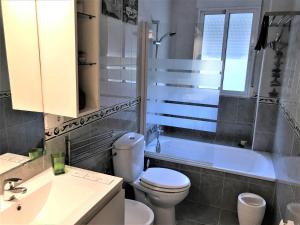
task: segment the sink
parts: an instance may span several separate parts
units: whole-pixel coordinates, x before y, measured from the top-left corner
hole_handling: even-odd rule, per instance
[[[101,207],[101,200],[105,199],[108,195],[112,195],[114,191],[121,189],[122,180],[123,179],[89,171],[72,168],[69,168],[66,174],[58,176],[53,175],[52,168],[35,177],[21,185],[28,189],[28,193],[16,195],[17,199],[10,203],[5,207],[0,210],[0,218],[1,224],[15,224],[75,224],[85,219],[85,216],[88,215],[95,206]]]

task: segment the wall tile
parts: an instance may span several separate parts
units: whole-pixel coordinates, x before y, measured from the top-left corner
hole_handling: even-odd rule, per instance
[[[6,117],[5,117],[7,101],[8,101],[7,98],[3,98],[1,99],[0,97],[0,129],[4,129],[6,126]]]
[[[272,104],[268,104],[260,103],[259,106],[257,118],[257,131],[262,132],[275,132],[277,115],[278,113],[278,105]]]
[[[281,111],[280,111],[278,115],[276,133],[274,141],[274,152],[281,155],[291,155],[292,150],[294,141],[294,135],[293,130],[290,126],[288,122]]]
[[[27,154],[28,150],[27,147],[26,128],[18,125],[16,125],[8,128],[7,131],[8,139],[7,137],[8,147],[8,152],[24,154]]]
[[[276,188],[277,186],[276,193],[277,203],[279,207],[279,209],[281,213],[282,219],[289,219],[287,218],[286,217],[286,207],[288,203],[294,202],[295,197],[292,189],[290,185],[281,183],[277,183]]]
[[[5,98],[7,99],[6,103],[4,107],[5,107],[5,112],[6,126],[9,127],[19,125],[23,123],[24,121],[23,117],[24,113],[23,111],[17,110],[13,110],[12,105],[11,98]]]
[[[207,192],[202,192],[204,191],[200,189],[200,186],[201,174],[196,172],[186,171],[180,171],[184,174],[190,179],[191,185],[189,193],[186,199],[193,202],[203,202],[204,197],[205,199],[205,193]]]
[[[249,147],[252,143],[252,137],[253,129],[252,124],[243,124],[223,122],[218,122],[217,127],[216,139],[215,143],[218,144],[222,144],[232,146],[238,146],[239,142],[242,140],[246,140]]]
[[[261,196],[263,198],[264,198],[268,205],[273,206],[274,197],[275,193],[275,188],[273,183],[268,184],[268,183],[257,180],[253,181],[254,182],[249,183],[249,192],[254,193]]]
[[[0,129],[0,154],[6,153],[8,148],[7,147],[7,139],[6,130],[4,129]]]
[[[218,176],[202,173],[201,177],[200,186],[200,193],[202,193],[202,198],[201,202],[204,204],[212,206],[217,207],[220,205],[222,200],[223,194],[224,177],[222,176]]]
[[[296,133],[294,136],[293,144],[292,155],[293,156],[300,156],[300,139]]]
[[[238,101],[238,107],[237,122],[242,123],[254,123],[255,118],[256,100],[257,99],[251,98],[239,98]]]
[[[238,109],[238,98],[233,97],[221,96],[220,98],[218,116],[218,121],[227,122],[235,122],[237,117]]]
[[[273,146],[275,135],[274,133],[266,132],[256,132],[254,142],[253,149],[257,151],[263,151],[272,153],[273,151]]]
[[[237,208],[237,204],[238,196],[240,193],[248,192],[248,184],[247,182],[235,179],[226,178],[224,182],[223,196],[221,206],[224,209],[230,210],[236,212]]]
[[[282,218],[279,206],[278,206],[277,202],[275,202],[274,207],[274,212],[273,225],[279,225]]]

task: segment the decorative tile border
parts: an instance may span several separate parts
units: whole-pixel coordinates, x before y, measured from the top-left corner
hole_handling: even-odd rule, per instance
[[[297,123],[293,116],[291,116],[291,115],[285,107],[280,103],[279,105],[282,112],[284,116],[287,120],[291,127],[300,139],[300,124]]]
[[[8,90],[7,92],[0,92],[0,99],[5,98],[7,98],[11,96],[11,94]]]
[[[259,99],[259,103],[270,104],[279,104],[280,99],[278,98],[273,98],[260,96]]]
[[[99,111],[89,114],[85,116],[74,119],[66,122],[54,128],[46,130],[45,133],[45,140],[49,140],[56,137],[71,131],[78,128],[99,120],[102,120],[114,114],[128,109],[134,107],[139,104],[140,104],[141,100],[141,97],[137,97],[137,98],[130,100],[127,102],[122,103],[101,109]]]

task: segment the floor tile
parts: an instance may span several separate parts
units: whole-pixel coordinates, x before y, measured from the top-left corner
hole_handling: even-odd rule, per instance
[[[221,213],[219,224],[220,225],[239,225],[237,213],[235,213],[230,211],[224,210],[222,210]]]
[[[194,221],[201,224],[217,225],[218,223],[220,213],[220,209],[214,207],[204,206],[197,203],[190,202],[188,201],[184,201],[183,203],[179,204],[176,208],[176,216],[178,221],[185,220],[190,221]]]
[[[177,220],[176,223],[176,225],[208,225],[206,224],[200,223],[195,221],[189,220]]]

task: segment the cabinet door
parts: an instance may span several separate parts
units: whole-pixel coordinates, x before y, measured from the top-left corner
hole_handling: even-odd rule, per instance
[[[125,203],[124,190],[122,190],[92,219],[87,225],[124,225],[125,219]]]
[[[76,9],[76,0],[70,0],[56,1],[48,0],[36,0],[37,7],[37,11],[39,38],[41,64],[42,84],[43,90],[44,112],[56,115],[71,117],[78,117],[78,102],[77,59],[76,20],[77,16]]]
[[[43,108],[40,66],[38,37],[35,1],[33,0],[16,0],[12,1],[2,0],[1,2],[3,21],[8,67],[13,108],[18,110],[22,110],[42,112]]]

